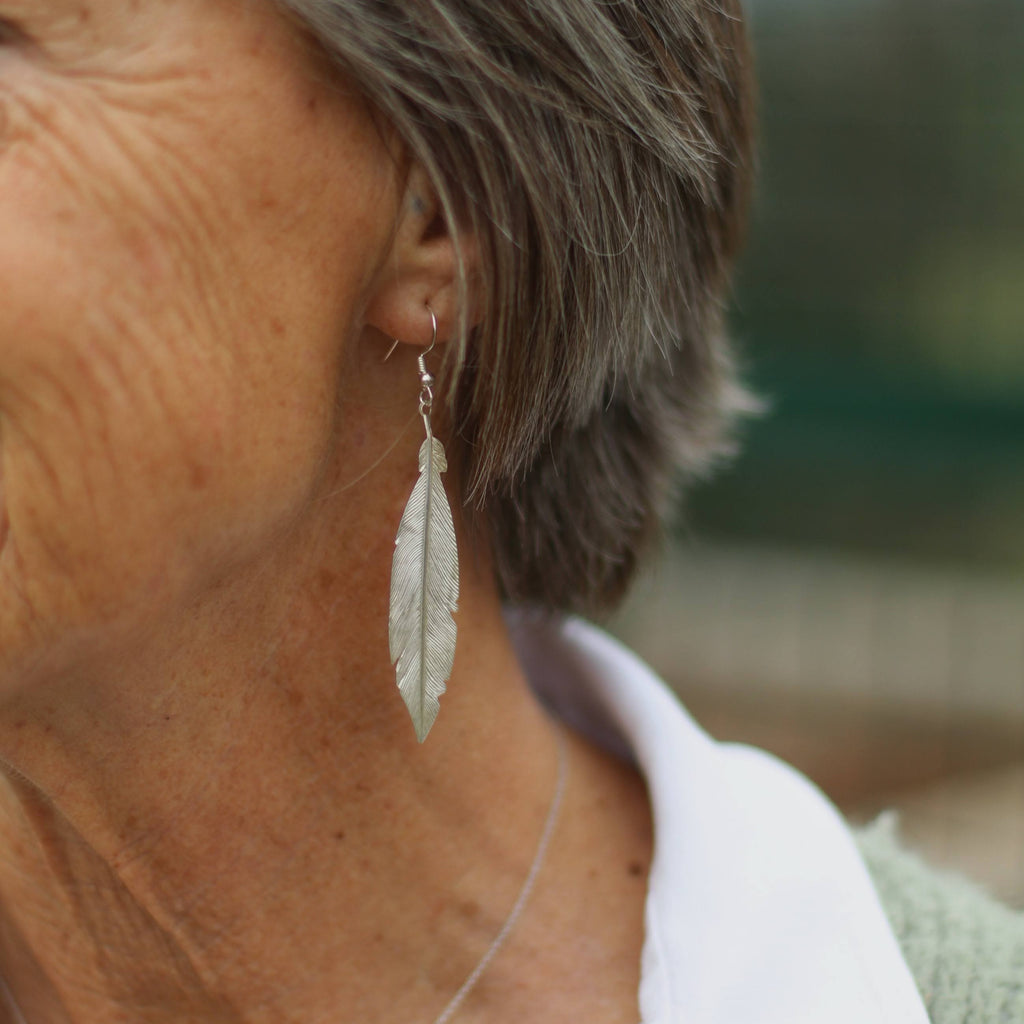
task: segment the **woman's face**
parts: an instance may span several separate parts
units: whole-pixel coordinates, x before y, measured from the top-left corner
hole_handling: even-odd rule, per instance
[[[295,516],[314,486],[335,426],[340,366],[386,240],[395,193],[389,157],[362,104],[331,85],[297,35],[264,0],[0,0],[0,460],[2,464],[0,578],[0,695],[24,664],[64,639],[144,616],[245,560]]]

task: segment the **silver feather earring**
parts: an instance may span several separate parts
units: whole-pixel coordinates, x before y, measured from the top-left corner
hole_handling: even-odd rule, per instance
[[[431,424],[434,378],[427,369],[425,359],[437,341],[437,317],[428,307],[434,329],[431,344],[418,358],[420,385],[419,410],[427,434],[419,450],[419,475],[402,516],[395,542],[390,589],[389,640],[391,662],[396,666],[396,682],[411,716],[418,740],[423,743],[438,715],[439,701],[452,670],[456,641],[456,625],[452,615],[457,609],[459,586],[458,554],[452,514],[440,475],[448,469],[444,445],[433,435]]]

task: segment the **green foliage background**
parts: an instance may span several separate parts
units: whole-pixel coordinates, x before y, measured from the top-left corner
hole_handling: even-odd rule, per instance
[[[690,500],[686,529],[707,536],[799,543],[1024,569],[1024,4],[1019,0],[752,0],[750,13],[761,82],[761,177],[747,253],[738,278],[732,322],[751,384],[773,405],[768,418],[748,424],[743,457]]]

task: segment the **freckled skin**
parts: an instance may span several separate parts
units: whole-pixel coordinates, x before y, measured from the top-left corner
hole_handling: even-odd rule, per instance
[[[257,1024],[430,1019],[461,983],[504,919],[530,863],[556,775],[556,741],[515,660],[486,551],[472,551],[453,501],[462,554],[458,650],[440,721],[423,749],[416,742],[387,657],[387,593],[395,531],[418,469],[417,353],[432,340],[426,302],[438,314],[441,345],[455,320],[454,241],[437,228],[437,197],[348,85],[328,74],[293,27],[266,0],[0,0],[0,78],[0,970],[32,1024]],[[648,820],[641,786],[631,771],[575,739],[563,819],[530,904],[465,1020],[604,1023],[634,1017],[643,886],[612,864],[647,864]]]
[[[0,560],[0,681],[72,625],[129,627],[124,612],[140,617],[201,584],[196,575],[249,557],[308,493],[335,417],[343,334],[375,267],[383,223],[365,213],[387,203],[393,182],[359,164],[379,165],[380,140],[366,114],[347,97],[312,94],[310,78],[296,73],[298,39],[282,34],[263,7],[220,0],[168,0],[156,4],[15,2],[0,13],[17,21],[43,52],[6,52],[2,58],[0,171],[0,416],[7,539]],[[264,513],[225,531],[225,510],[243,503]],[[201,40],[189,29],[196,5],[214,9]],[[343,119],[346,132],[316,132],[314,121]]]

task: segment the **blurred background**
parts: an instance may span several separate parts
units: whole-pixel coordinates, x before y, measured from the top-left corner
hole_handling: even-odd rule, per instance
[[[1024,907],[1024,4],[1019,0],[749,0],[761,87],[761,176],[747,253],[738,278],[732,320],[749,381],[772,405],[768,416],[747,425],[743,455],[711,483],[692,492],[664,561],[645,581],[613,627],[678,688],[692,711],[715,735],[772,749],[815,779],[854,820],[898,807],[904,839],[937,863],[966,871],[1002,898]]]

